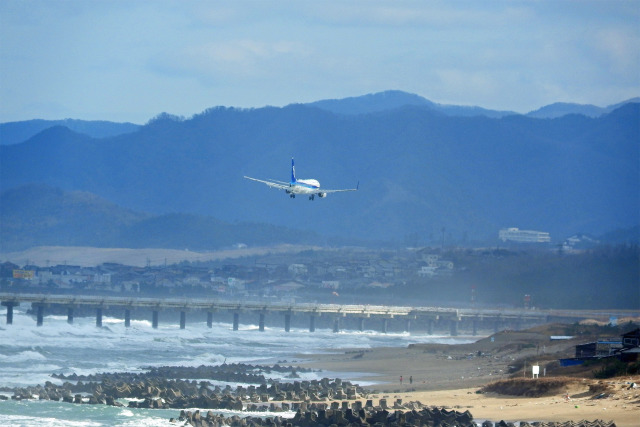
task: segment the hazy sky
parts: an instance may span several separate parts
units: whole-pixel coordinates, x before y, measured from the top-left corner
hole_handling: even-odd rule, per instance
[[[212,106],[260,107],[362,95],[394,88],[418,94],[438,103],[481,106],[524,113],[556,101],[609,105],[640,95],[640,0],[572,1],[366,1],[274,0],[252,1],[58,1],[0,0],[0,122],[33,119],[96,119],[142,123],[163,111],[188,117]]]

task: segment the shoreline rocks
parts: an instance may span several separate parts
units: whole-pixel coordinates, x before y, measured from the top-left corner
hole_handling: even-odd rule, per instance
[[[42,400],[61,400],[78,404],[106,404],[114,406],[122,405],[117,399],[132,399],[128,404],[130,408],[169,408],[184,409],[188,408],[242,410],[250,407],[260,411],[266,406],[274,412],[287,410],[301,402],[308,405],[335,400],[355,400],[368,395],[368,391],[359,386],[340,379],[298,380],[282,382],[272,379],[267,380],[261,373],[278,373],[285,379],[297,376],[297,372],[310,371],[276,364],[272,366],[239,364],[225,364],[217,366],[184,367],[179,366],[149,367],[146,372],[138,373],[119,372],[88,375],[71,375],[54,374],[53,377],[65,381],[60,387],[48,381],[42,386],[12,389],[15,400],[30,399],[37,395]],[[215,385],[205,379],[241,383],[235,387]],[[257,382],[242,384],[248,380]]]
[[[208,411],[205,416],[198,410],[192,412],[183,410],[177,419],[172,418],[168,421],[173,423],[178,422],[195,427],[230,426],[261,426],[304,427],[337,426],[405,426],[478,427],[470,411],[460,412],[436,408],[423,408],[419,410],[403,411],[398,410],[391,412],[384,409],[370,409],[362,408],[357,411],[349,409],[322,409],[315,411],[306,411],[298,410],[293,418],[271,417],[243,417],[235,416],[228,417]],[[611,421],[606,422],[601,420],[589,421],[582,421],[576,422],[518,422],[519,427],[615,427],[615,423]],[[481,427],[516,427],[515,423],[484,421]]]

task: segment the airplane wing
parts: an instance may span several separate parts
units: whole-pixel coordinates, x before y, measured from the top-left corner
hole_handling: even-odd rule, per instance
[[[321,189],[320,192],[325,193],[346,192],[353,191],[357,191],[358,189],[359,188],[354,188],[352,189]]]
[[[263,183],[269,186],[270,187],[278,189],[286,189],[290,188],[290,184],[285,182],[274,180],[263,180],[250,177],[246,176],[244,176],[244,178],[258,182]]]
[[[358,191],[359,187],[359,181],[356,187],[357,188],[347,189],[321,189],[320,191],[323,193],[330,193],[341,192]]]

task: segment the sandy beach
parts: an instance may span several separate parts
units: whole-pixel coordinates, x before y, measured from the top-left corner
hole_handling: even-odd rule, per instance
[[[569,377],[567,385],[538,397],[517,396],[480,391],[484,385],[510,377],[509,370],[522,373],[516,375],[531,377],[530,364],[539,364],[541,378],[546,367],[549,377],[529,381],[543,381],[563,373],[557,362],[558,357],[564,357],[573,350],[574,342],[568,341],[557,343],[550,342],[547,335],[528,332],[503,332],[471,344],[455,345],[434,344],[414,345],[404,348],[347,349],[339,352],[318,355],[300,365],[334,372],[357,373],[354,383],[363,383],[373,393],[369,398],[377,399],[386,398],[390,405],[399,398],[404,402],[418,401],[425,405],[471,412],[476,420],[519,422],[548,421],[561,422],[587,420],[613,421],[618,426],[640,426],[640,388],[631,388],[632,383],[640,384],[640,376],[618,377],[606,380],[597,380],[591,375]],[[530,363],[526,371],[518,370],[524,359]]]

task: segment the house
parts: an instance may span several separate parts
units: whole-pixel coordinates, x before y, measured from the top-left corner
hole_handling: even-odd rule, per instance
[[[570,366],[584,363],[584,361],[593,358],[616,357],[625,362],[636,361],[640,355],[640,327],[626,333],[621,336],[621,340],[601,340],[583,344],[579,344],[575,346],[575,357],[570,359],[560,359],[561,366]]]
[[[633,362],[637,361],[640,357],[640,328],[636,328],[636,329],[622,335],[622,344],[623,348],[620,355],[620,359],[624,362]]]
[[[627,333],[622,335],[622,344],[623,348],[628,349],[634,348],[636,347],[640,347],[640,328],[636,328],[636,329]]]
[[[576,345],[575,350],[575,358],[598,357],[607,357],[617,353],[622,349],[622,342],[615,340],[600,340],[600,341]]]

